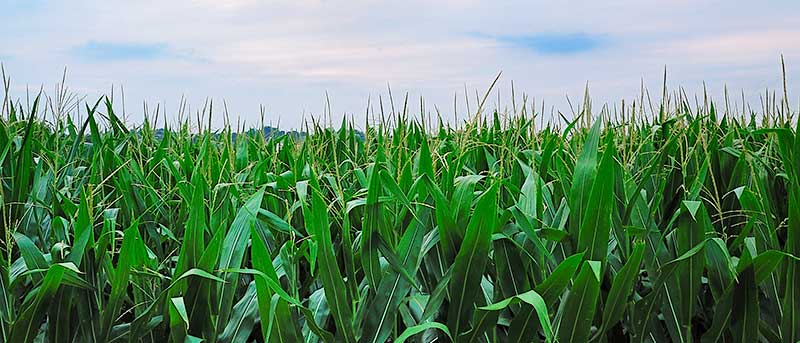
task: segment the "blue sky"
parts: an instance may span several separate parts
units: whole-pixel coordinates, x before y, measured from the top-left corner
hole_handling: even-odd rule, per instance
[[[602,38],[595,35],[582,32],[547,32],[528,35],[515,36],[514,35],[493,37],[500,42],[504,42],[516,47],[525,48],[529,49],[534,52],[544,55],[570,55],[583,53],[598,49],[603,47],[604,43]]]
[[[79,58],[84,60],[95,61],[99,63],[122,61],[144,61],[158,59],[162,59],[171,57],[166,44],[162,43],[141,43],[119,42],[107,42],[89,41],[84,44],[75,47],[74,54]]]
[[[482,94],[499,71],[503,73],[490,104],[502,108],[511,106],[511,81],[518,99],[523,92],[540,105],[569,113],[566,96],[578,103],[587,84],[595,107],[638,97],[642,84],[658,95],[665,66],[670,87],[682,87],[690,94],[701,91],[704,81],[712,96],[720,100],[725,86],[733,94],[741,94],[756,107],[763,90],[781,88],[780,55],[786,58],[792,104],[800,103],[800,91],[794,86],[800,78],[800,1],[737,2],[712,0],[655,2],[621,1],[457,1],[351,2],[309,1],[198,0],[190,1],[100,1],[78,0],[69,2],[6,0],[0,13],[4,33],[0,37],[0,60],[11,77],[13,94],[23,99],[26,88],[51,90],[67,67],[67,85],[89,99],[124,86],[127,121],[141,122],[143,101],[167,109],[167,116],[174,120],[182,96],[197,110],[209,98],[226,103],[231,116],[256,126],[261,120],[260,105],[266,109],[265,121],[296,128],[305,117],[325,115],[327,93],[331,101],[330,121],[337,122],[344,114],[362,123],[368,100],[375,107],[390,85],[395,98],[407,93],[415,105],[423,95],[427,112],[441,111],[445,118],[452,118],[454,95],[461,116],[465,116],[464,89],[474,110],[475,92]],[[213,122],[220,126],[224,117],[218,114]]]

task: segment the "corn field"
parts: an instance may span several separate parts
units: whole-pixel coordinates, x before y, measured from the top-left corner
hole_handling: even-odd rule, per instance
[[[147,118],[141,125],[125,125],[108,96],[81,106],[81,116],[65,115],[50,97],[4,102],[0,126],[0,212],[3,244],[0,250],[0,331],[4,342],[690,342],[798,342],[800,333],[800,138],[789,102],[767,97],[759,111],[735,111],[706,99],[697,105],[678,92],[653,107],[641,101],[595,112],[583,105],[574,121],[552,118],[523,104],[509,111],[481,111],[458,123],[408,109],[384,112],[371,126],[347,120],[335,125],[310,122],[301,134],[268,135],[227,125],[219,130],[203,124],[211,111],[169,126]]]

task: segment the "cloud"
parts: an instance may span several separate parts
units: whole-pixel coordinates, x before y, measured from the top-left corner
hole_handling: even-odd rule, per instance
[[[781,0],[767,4],[708,0],[681,0],[645,7],[632,0],[595,1],[579,0],[571,5],[546,1],[513,0],[501,3],[472,0],[385,2],[358,0],[344,3],[316,0],[277,1],[239,0],[112,1],[111,6],[99,0],[45,1],[6,0],[19,9],[0,11],[4,34],[0,35],[4,66],[19,87],[59,81],[65,66],[69,69],[69,85],[92,94],[107,93],[109,84],[124,85],[127,103],[162,101],[173,104],[186,95],[192,105],[202,103],[206,97],[225,98],[232,114],[257,123],[259,103],[267,105],[270,113],[284,116],[283,125],[298,126],[302,113],[327,111],[325,94],[330,94],[334,115],[353,112],[360,123],[368,97],[386,96],[387,82],[396,97],[408,91],[411,99],[424,94],[426,109],[436,105],[444,112],[453,112],[456,91],[459,113],[465,111],[465,89],[470,102],[487,88],[499,70],[504,73],[491,99],[510,99],[509,80],[514,81],[516,95],[527,93],[539,103],[569,111],[564,95],[581,96],[588,80],[596,105],[639,94],[641,84],[660,90],[665,64],[668,68],[670,86],[686,85],[688,94],[708,84],[710,93],[720,94],[722,85],[760,95],[764,87],[783,87],[778,62],[781,53],[785,54],[789,85],[800,78],[800,47],[792,43],[799,32],[796,26],[800,1]],[[142,119],[140,111],[128,107],[131,120]],[[85,13],[91,13],[92,25],[85,25]],[[716,20],[706,18],[713,11]]]
[[[541,54],[548,55],[568,55],[581,53],[591,51],[600,48],[604,41],[598,36],[580,32],[574,33],[541,33],[532,35],[514,36],[500,36],[496,38],[499,42],[528,49]]]
[[[90,41],[75,48],[76,54],[81,58],[94,61],[119,61],[142,60],[150,60],[168,57],[172,55],[167,44],[161,43],[138,43],[116,42],[110,42]]]
[[[461,85],[465,77],[459,71],[470,68],[464,66],[465,62],[451,57],[469,54],[481,49],[487,49],[489,45],[469,39],[430,40],[419,42],[402,39],[359,37],[348,39],[329,40],[296,35],[294,39],[285,39],[270,37],[227,43],[216,51],[209,52],[210,58],[215,62],[238,68],[249,68],[254,71],[247,77],[263,77],[268,74],[272,77],[281,77],[298,80],[314,81],[345,81],[357,83],[362,87],[366,84],[382,86],[387,82],[420,82],[427,80],[434,82],[453,82],[457,86]]]
[[[660,55],[683,56],[688,60],[695,63],[714,64],[726,67],[756,64],[766,61],[776,64],[781,54],[785,54],[792,57],[800,55],[800,47],[795,44],[788,44],[800,36],[800,30],[794,29],[782,29],[778,30],[751,30],[710,35],[699,35],[685,39],[679,40],[654,48]]]

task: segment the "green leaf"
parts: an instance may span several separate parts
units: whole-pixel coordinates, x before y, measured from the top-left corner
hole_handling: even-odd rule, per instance
[[[265,244],[253,227],[251,234],[252,240],[251,252],[253,268],[263,273],[264,277],[259,277],[255,279],[255,286],[257,294],[258,305],[258,309],[261,320],[262,337],[272,337],[277,338],[279,342],[296,342],[301,340],[301,336],[295,322],[292,320],[287,301],[280,298],[280,295],[276,295],[272,288],[279,287],[278,277],[273,267],[272,260],[268,252]],[[272,325],[277,322],[280,325]],[[267,282],[268,278],[272,282]],[[273,300],[273,296],[278,296]],[[273,327],[275,331],[272,332]]]
[[[383,195],[380,174],[384,157],[381,145],[378,145],[378,149],[375,162],[372,167],[369,179],[369,185],[366,198],[365,211],[362,224],[362,231],[361,250],[362,256],[361,260],[362,268],[369,284],[373,289],[378,287],[381,277],[381,271],[378,248],[376,244],[379,240],[380,235],[387,231],[387,225],[385,216],[383,214],[383,204],[378,200]]]
[[[255,223],[264,193],[263,187],[251,197],[238,212],[225,237],[222,248],[218,268],[222,270],[238,268],[242,265],[245,252],[250,236],[251,228]],[[225,272],[223,275],[224,282],[219,291],[220,302],[217,323],[217,329],[222,328],[228,322],[228,318],[232,309],[237,285],[238,274]]]
[[[186,338],[186,334],[189,324],[189,320],[185,305],[182,297],[176,297],[170,299],[169,307],[170,329],[171,336],[173,341],[178,342],[184,341]]]
[[[590,202],[590,194],[596,179],[598,146],[600,138],[601,120],[597,119],[589,132],[579,156],[575,164],[569,196],[569,205],[571,212],[575,214],[577,220],[570,220],[568,232],[574,237],[578,236],[579,228],[584,226],[585,214],[594,204]]]
[[[628,304],[628,299],[634,288],[635,283],[639,273],[645,246],[644,242],[638,241],[634,244],[633,251],[625,264],[614,277],[611,288],[607,296],[603,311],[603,320],[601,328],[597,334],[602,334],[622,319],[623,314]]]
[[[73,244],[72,250],[69,256],[69,260],[73,262],[79,267],[80,267],[88,246],[94,245],[94,236],[91,216],[89,212],[89,206],[87,196],[85,192],[81,192],[81,201],[78,209],[78,213],[75,222],[75,240]]]
[[[488,255],[491,244],[491,236],[495,229],[497,220],[496,207],[497,186],[493,185],[479,198],[469,222],[464,239],[453,266],[453,275],[450,281],[450,305],[448,311],[448,327],[451,333],[457,337],[468,330],[468,323],[473,315],[475,298],[478,293],[481,278],[488,259]]]
[[[319,275],[321,279],[329,307],[340,336],[346,342],[355,342],[355,336],[352,326],[352,316],[351,303],[347,296],[346,287],[334,254],[334,248],[332,240],[327,209],[320,193],[318,182],[312,171],[309,183],[298,183],[298,194],[301,200],[304,219],[314,236],[314,240],[319,248],[319,257],[320,268]],[[306,199],[306,194],[310,194],[311,200],[310,207]],[[306,193],[306,185],[310,186],[311,192]]]
[[[231,313],[230,319],[226,324],[223,331],[219,336],[219,340],[224,343],[231,342],[244,342],[251,334],[259,315],[258,308],[258,304],[255,287],[252,281],[247,290],[239,301],[235,304]]]
[[[14,239],[27,268],[30,270],[36,269],[43,270],[48,270],[48,265],[44,256],[30,239],[26,236],[16,231],[13,235]],[[33,280],[39,280],[38,276]]]
[[[613,188],[614,184],[613,162],[614,154],[612,147],[613,143],[612,137],[608,136],[606,147],[599,165],[588,199],[592,207],[586,207],[580,218],[581,222],[578,232],[578,251],[585,251],[587,259],[604,262],[606,258],[611,227],[611,215],[615,204]]]
[[[759,291],[755,279],[755,273],[752,265],[744,269],[740,274],[738,278],[739,282],[734,288],[733,295],[732,316],[730,320],[730,325],[733,332],[733,336],[737,342],[755,342],[759,340],[759,320],[760,316],[759,303]]]
[[[588,260],[583,265],[575,280],[574,285],[569,294],[564,305],[562,318],[558,330],[558,337],[559,341],[568,343],[575,342],[585,342],[588,340],[597,304],[600,288],[600,280],[597,272],[600,268],[601,262]]]
[[[130,281],[130,273],[132,268],[141,266],[144,260],[146,254],[142,239],[138,229],[138,223],[134,222],[131,227],[125,230],[122,245],[119,254],[119,261],[112,280],[110,298],[102,314],[101,335],[106,340],[110,339],[112,327],[121,309]]]
[[[505,309],[512,304],[522,302],[532,306],[536,313],[539,319],[539,323],[543,329],[547,342],[553,342],[553,335],[552,326],[550,322],[547,306],[543,298],[534,290],[530,290],[521,294],[516,295],[483,307],[479,307],[480,310],[491,311],[499,311]]]
[[[46,309],[49,303],[60,287],[62,282],[64,273],[69,269],[60,264],[50,266],[40,285],[35,289],[35,297],[24,303],[20,313],[14,321],[8,334],[8,340],[11,342],[33,342],[41,324],[44,320],[47,313]]]
[[[402,343],[411,337],[424,331],[428,330],[437,329],[441,331],[446,334],[449,339],[452,340],[452,336],[447,326],[443,324],[436,322],[427,322],[406,328],[397,338],[395,341],[397,343]]]
[[[414,279],[410,280],[399,272],[395,270],[384,275],[376,292],[379,296],[375,297],[368,309],[365,318],[361,341],[366,342],[385,342],[391,333],[397,315],[398,307],[411,289]],[[402,269],[411,270],[410,274],[416,274],[416,269],[419,265],[420,252],[429,217],[429,209],[424,209],[419,215],[419,220],[413,219],[405,231],[398,247],[399,257]]]
[[[536,286],[536,290],[544,298],[546,303],[554,304],[561,295],[567,286],[583,260],[585,253],[578,253],[567,258],[559,264],[556,268],[543,282]]]

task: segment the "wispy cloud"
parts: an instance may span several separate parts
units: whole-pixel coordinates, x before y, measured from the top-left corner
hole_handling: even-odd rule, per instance
[[[593,99],[600,103],[639,92],[642,82],[660,89],[664,65],[668,65],[670,85],[697,87],[722,85],[759,95],[764,86],[782,87],[780,69],[775,66],[782,53],[786,58],[788,80],[800,80],[800,68],[793,68],[800,58],[800,46],[794,44],[800,1],[783,0],[766,3],[710,0],[679,0],[652,6],[641,6],[633,0],[582,2],[580,7],[557,2],[514,0],[498,4],[475,0],[385,2],[359,1],[340,3],[316,0],[273,1],[243,0],[177,0],[155,5],[156,1],[114,1],[112,7],[99,0],[85,0],[65,2],[38,0],[2,0],[0,50],[6,71],[12,74],[17,85],[45,83],[58,78],[66,65],[73,85],[98,93],[105,92],[109,82],[124,84],[128,101],[175,100],[187,95],[192,103],[210,96],[226,98],[231,113],[241,113],[243,119],[258,120],[258,104],[266,104],[274,114],[283,114],[287,125],[300,125],[298,113],[327,111],[325,93],[330,93],[335,113],[361,113],[369,96],[385,91],[387,81],[396,93],[425,94],[425,104],[447,107],[453,103],[453,92],[478,89],[481,93],[500,69],[504,75],[497,87],[505,101],[509,79],[515,80],[515,88],[559,109],[569,108],[563,94],[581,95],[590,80]],[[86,13],[92,13],[92,25],[84,25]],[[709,11],[716,13],[715,20],[705,20]],[[459,113],[465,108],[459,99]]]
[[[574,33],[542,33],[530,35],[512,36],[501,36],[495,37],[499,42],[531,50],[538,53],[548,55],[565,55],[581,53],[597,49],[603,45],[603,40],[600,36],[579,32]]]
[[[800,30],[792,28],[793,29],[767,30],[751,30],[740,32],[730,32],[714,34],[697,35],[686,39],[677,39],[667,44],[662,44],[653,48],[654,51],[662,55],[673,56],[685,56],[685,60],[695,62],[720,65],[724,67],[738,66],[761,63],[765,61],[771,61],[773,65],[777,63],[781,54],[793,57],[800,55],[800,45],[787,43],[794,41],[800,34]]]
[[[75,53],[81,58],[94,61],[119,61],[142,60],[150,60],[167,57],[171,55],[168,45],[163,43],[139,43],[117,42],[108,42],[90,41],[75,48]]]

